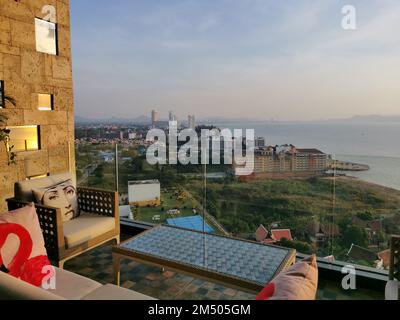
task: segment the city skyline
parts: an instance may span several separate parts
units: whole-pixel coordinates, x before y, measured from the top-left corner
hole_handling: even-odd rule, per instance
[[[89,3],[71,1],[72,35],[73,42],[76,113],[83,117],[99,118],[118,117],[126,118],[144,115],[156,107],[163,115],[174,109],[179,118],[193,112],[198,118],[215,117],[250,118],[284,120],[308,120],[346,118],[356,115],[380,114],[385,116],[397,114],[400,97],[396,85],[400,70],[398,55],[400,47],[394,31],[399,29],[400,4],[393,1],[353,1],[357,15],[357,30],[343,30],[341,24],[343,17],[342,11],[345,1],[289,1],[283,4],[272,1],[188,1],[150,2],[140,1],[111,3],[101,0],[95,8]]]

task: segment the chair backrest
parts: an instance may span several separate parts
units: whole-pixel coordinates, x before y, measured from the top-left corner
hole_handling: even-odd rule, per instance
[[[68,172],[68,173],[59,174],[37,179],[21,181],[15,183],[14,188],[14,196],[17,200],[27,202],[36,202],[33,195],[32,190],[36,188],[46,188],[61,182],[71,179],[76,186],[76,178],[74,174]]]

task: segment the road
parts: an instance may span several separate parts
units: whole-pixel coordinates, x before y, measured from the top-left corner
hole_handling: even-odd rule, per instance
[[[84,169],[84,173],[77,182],[77,185],[83,185],[85,181],[86,182],[89,177],[97,168],[99,164],[97,163],[93,163],[89,165]]]

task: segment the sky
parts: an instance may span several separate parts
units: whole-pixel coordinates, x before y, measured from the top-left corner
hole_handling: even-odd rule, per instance
[[[77,115],[93,119],[115,117],[131,118],[143,115],[149,116],[152,109],[158,110],[161,118],[167,118],[170,109],[181,119],[186,119],[188,114],[195,114],[197,118],[216,117],[267,120],[317,120],[375,114],[386,115],[400,114],[400,18],[400,1],[396,0],[284,0],[70,0],[75,106]],[[356,30],[343,30],[342,25],[342,7],[349,4],[356,8]]]

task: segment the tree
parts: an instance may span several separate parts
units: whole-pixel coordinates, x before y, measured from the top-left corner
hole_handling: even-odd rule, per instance
[[[357,214],[357,217],[361,219],[361,220],[368,221],[372,221],[374,218],[371,212],[367,211],[366,212],[362,212]]]
[[[143,158],[141,157],[135,157],[131,162],[132,166],[133,166],[136,173],[142,172],[143,170]]]
[[[137,206],[135,206],[133,210],[133,216],[134,220],[139,220],[140,212],[140,208]]]
[[[226,212],[228,208],[228,206],[226,202],[227,201],[222,201],[221,206],[221,210],[222,212]]]
[[[368,236],[365,230],[361,228],[355,226],[351,226],[347,228],[343,231],[342,238],[342,245],[346,247],[350,247],[353,244],[363,247],[366,247],[368,244]]]
[[[94,173],[95,173],[95,177],[99,179],[102,179],[104,176],[104,167],[101,163],[101,165],[99,165],[96,169]]]
[[[285,238],[284,238],[280,240],[280,245],[287,248],[292,248],[297,250],[298,252],[306,254],[311,254],[313,251],[312,247],[308,244],[304,242],[298,241],[291,241]]]
[[[207,210],[209,214],[213,215],[213,216],[218,218],[218,210],[214,203],[212,202],[208,202],[207,205]]]

